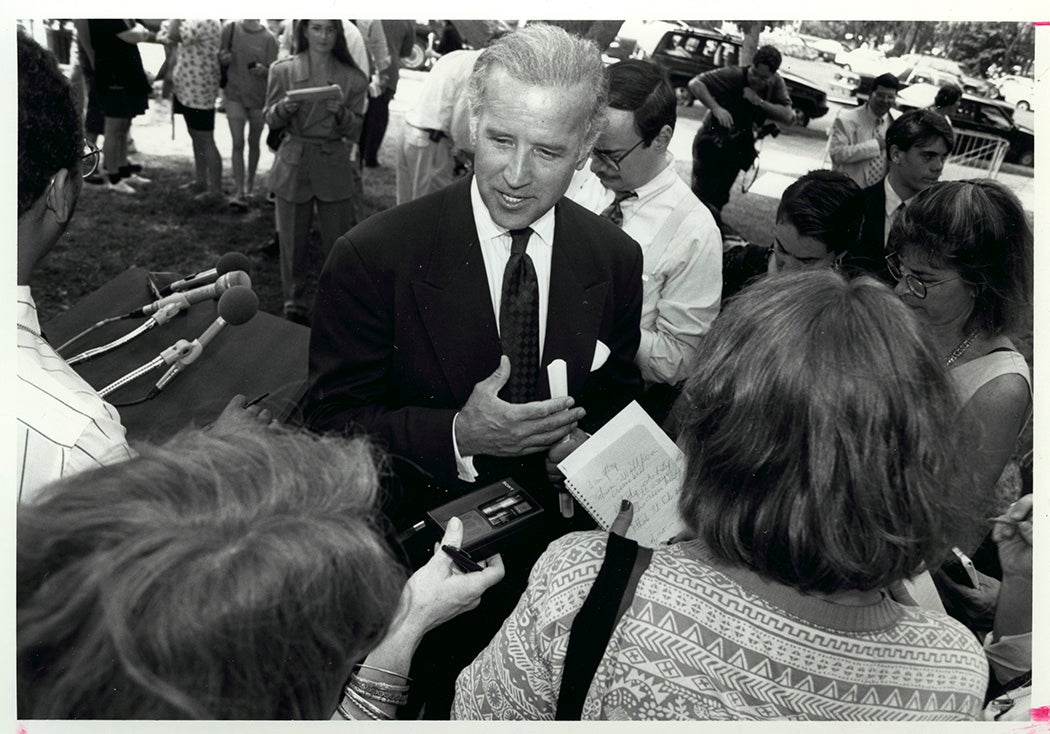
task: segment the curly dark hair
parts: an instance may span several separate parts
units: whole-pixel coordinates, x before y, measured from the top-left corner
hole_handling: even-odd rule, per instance
[[[83,144],[82,123],[73,99],[71,86],[59,69],[55,57],[23,32],[19,31],[17,37],[18,71],[18,216],[25,214],[46,190],[52,176],[61,169],[77,171]]]

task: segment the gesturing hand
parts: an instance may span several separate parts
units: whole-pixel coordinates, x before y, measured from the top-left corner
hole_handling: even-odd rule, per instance
[[[545,450],[568,434],[585,415],[583,408],[573,408],[574,400],[570,397],[558,398],[519,404],[506,402],[497,396],[509,378],[511,366],[508,358],[503,354],[499,366],[494,373],[475,385],[467,401],[456,418],[455,437],[461,456],[484,455],[502,457],[525,455]]]

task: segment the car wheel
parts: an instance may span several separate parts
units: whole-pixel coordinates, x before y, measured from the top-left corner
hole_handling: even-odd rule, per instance
[[[1024,100],[1020,100],[1016,105],[1016,109],[1024,111],[1030,110],[1030,105],[1028,101]]]
[[[1034,167],[1034,150],[1025,150],[1018,158],[1018,164],[1027,167]]]
[[[810,116],[806,111],[796,106],[795,105],[792,109],[794,117],[794,124],[799,127],[807,127],[810,121]]]
[[[421,70],[425,68],[426,56],[426,48],[425,43],[418,38],[416,38],[413,43],[411,54],[401,60],[401,67],[412,70]]]
[[[686,86],[677,86],[674,90],[678,106],[690,106],[693,104],[694,98],[692,94]]]

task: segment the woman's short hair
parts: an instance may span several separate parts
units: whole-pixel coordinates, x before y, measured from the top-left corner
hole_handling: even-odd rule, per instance
[[[79,160],[84,144],[81,120],[73,100],[71,86],[58,67],[55,57],[20,30],[17,34],[18,112],[18,182],[17,213],[20,217],[44,194],[53,175],[60,170],[66,169],[79,178]]]
[[[609,92],[608,79],[598,46],[593,42],[570,33],[562,28],[542,23],[531,23],[496,40],[479,55],[469,81],[468,92],[471,119],[470,123],[472,140],[476,139],[477,125],[484,104],[488,79],[495,69],[501,69],[518,81],[535,86],[574,89],[581,87],[585,90],[580,97],[591,102],[580,150],[580,154],[592,148],[604,125]]]
[[[948,82],[941,85],[936,94],[934,101],[934,107],[939,108],[946,108],[960,101],[963,93],[963,91],[956,83]]]
[[[852,253],[859,242],[864,219],[864,198],[862,190],[850,177],[843,173],[829,170],[814,170],[806,174],[793,183],[784,191],[777,209],[776,222],[785,221],[793,225],[801,236],[816,238],[825,244],[831,253]]]
[[[350,54],[343,26],[343,20],[325,20],[336,27],[336,36],[332,53],[338,61],[354,68],[359,68]],[[308,27],[310,22],[309,18],[294,21],[294,53],[305,53],[309,50]]]
[[[377,464],[366,441],[244,428],[231,432],[185,432],[162,447],[145,447],[136,458],[66,479],[45,489],[38,503],[19,506],[17,528],[17,620],[19,716],[33,718],[177,718],[306,719],[331,717],[352,664],[362,659],[384,633],[394,612],[405,577],[376,525]]]
[[[679,442],[687,456],[686,476],[679,502],[680,515],[717,558],[805,592],[872,590],[913,575],[923,560],[940,562],[946,547],[945,534],[961,513],[950,498],[954,397],[938,359],[925,344],[916,319],[888,287],[867,276],[850,281],[830,269],[778,273],[759,280],[729,301],[709,333],[681,402]]]
[[[609,85],[609,108],[633,112],[634,124],[645,145],[649,146],[666,125],[674,130],[676,123],[677,103],[674,91],[665,71],[652,62],[639,59],[626,59],[608,67]]]
[[[1031,305],[1033,241],[1032,227],[1017,196],[1002,184],[990,179],[938,182],[916,195],[896,219],[887,239],[891,252],[909,248],[931,264],[956,270],[964,280],[977,288],[973,310],[965,329],[977,328],[992,334],[1009,333],[1022,323]]]

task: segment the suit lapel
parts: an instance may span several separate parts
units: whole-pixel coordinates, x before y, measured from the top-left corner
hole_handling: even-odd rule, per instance
[[[476,383],[497,368],[501,351],[482,253],[478,242],[470,200],[468,180],[447,189],[431,245],[432,253],[424,278],[412,282],[413,293],[418,305],[421,318],[442,371],[454,397],[461,405],[469,396]]]
[[[554,359],[560,358],[566,360],[569,392],[576,395],[582,389],[589,373],[600,329],[602,313],[609,284],[595,268],[584,243],[589,241],[588,235],[580,230],[574,217],[565,215],[563,208],[559,203],[556,213],[546,331],[538,393],[541,398],[550,397],[550,390],[546,367]]]

